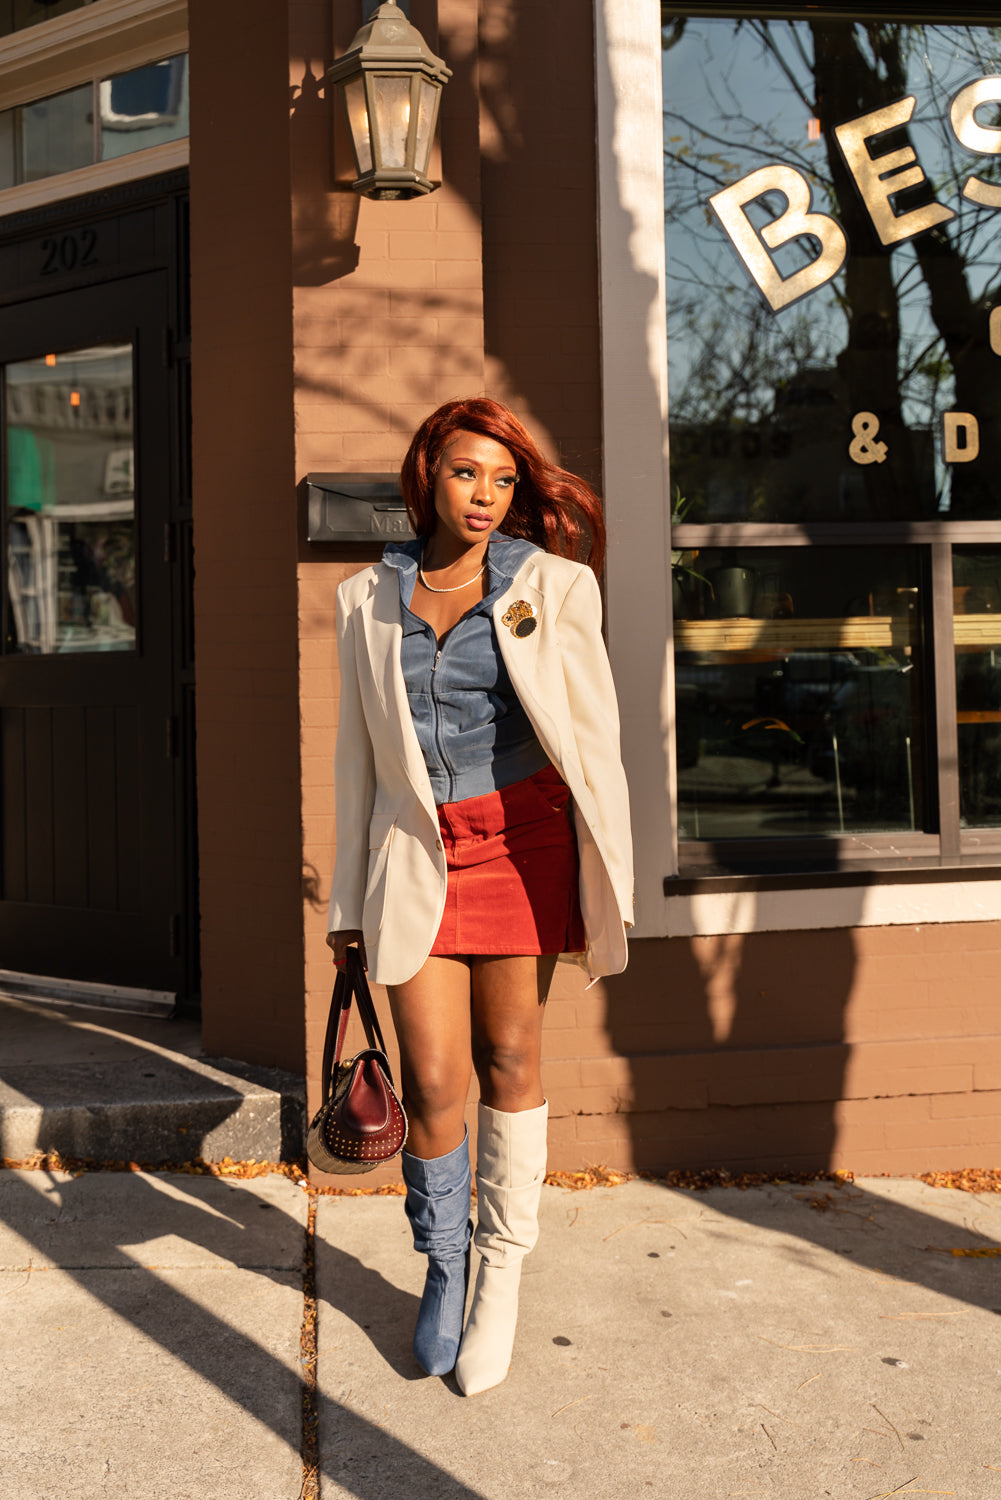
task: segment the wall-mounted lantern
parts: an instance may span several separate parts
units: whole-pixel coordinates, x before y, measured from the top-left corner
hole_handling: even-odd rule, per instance
[[[406,199],[432,192],[436,187],[427,174],[442,88],[452,71],[430,51],[423,38],[394,0],[386,0],[357,32],[347,53],[328,70],[328,77],[342,88],[359,177],[351,186],[362,195],[378,199]]]

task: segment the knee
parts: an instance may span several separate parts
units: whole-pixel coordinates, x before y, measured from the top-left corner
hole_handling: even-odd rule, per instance
[[[433,1064],[417,1068],[403,1064],[401,1068],[405,1106],[408,1113],[419,1120],[430,1123],[457,1111],[462,1112],[468,1091],[468,1077],[458,1078],[447,1068]]]
[[[474,1063],[484,1101],[490,1103],[492,1098],[520,1099],[539,1091],[540,1063],[537,1047],[526,1039],[510,1037],[501,1039],[474,1038],[473,1051]]]

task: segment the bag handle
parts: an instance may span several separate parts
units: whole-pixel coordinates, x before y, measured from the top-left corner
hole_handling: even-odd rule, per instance
[[[333,1073],[341,1059],[353,997],[357,1000],[358,1010],[370,1048],[381,1052],[386,1058],[385,1069],[392,1087],[392,1077],[384,1040],[369,989],[366,973],[357,947],[349,947],[346,951],[345,966],[337,972],[327,1024],[321,1072],[322,1102],[326,1103],[329,1097]]]

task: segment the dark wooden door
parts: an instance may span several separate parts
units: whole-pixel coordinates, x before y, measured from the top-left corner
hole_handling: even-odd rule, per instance
[[[169,273],[159,270],[0,307],[0,364],[3,370],[4,642],[0,666],[0,968],[178,992],[185,983],[181,935],[184,906],[183,810],[179,805],[177,689],[171,491],[176,443],[172,428]]]

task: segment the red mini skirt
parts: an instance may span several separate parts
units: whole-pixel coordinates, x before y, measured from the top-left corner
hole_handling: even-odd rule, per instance
[[[531,777],[491,793],[438,806],[439,826],[447,864],[447,888],[445,909],[431,955],[545,955],[584,951],[586,940],[579,899],[579,864],[576,840],[569,809],[570,791],[554,767],[550,766]]]

